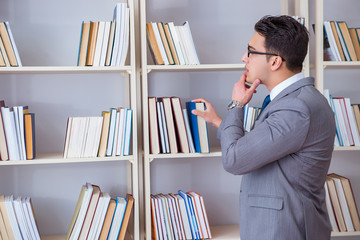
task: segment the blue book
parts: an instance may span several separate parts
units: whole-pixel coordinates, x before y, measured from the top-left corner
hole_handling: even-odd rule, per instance
[[[200,239],[199,229],[196,222],[194,208],[193,208],[191,199],[184,191],[180,190],[178,192],[180,196],[184,199],[185,204],[188,217],[190,225],[192,237],[194,239]]]
[[[113,239],[117,239],[119,234],[124,216],[126,208],[127,202],[126,198],[117,196],[116,199],[116,205],[113,217],[110,228],[109,233],[107,239],[109,240]]]
[[[191,131],[196,152],[201,153],[200,140],[198,125],[197,116],[191,113],[192,109],[196,109],[196,103],[194,102],[186,102],[186,106],[188,113]]]

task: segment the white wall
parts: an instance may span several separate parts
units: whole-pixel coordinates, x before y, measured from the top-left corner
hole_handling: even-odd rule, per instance
[[[66,128],[66,120],[68,116],[83,115],[99,115],[102,110],[118,105],[124,104],[124,81],[118,81],[119,74],[1,74],[0,79],[0,98],[5,100],[8,105],[29,105],[31,111],[36,113],[36,137],[38,153],[60,151],[62,153]],[[41,66],[76,65],[79,44],[81,21],[111,20],[115,1],[78,0],[74,1],[19,0],[15,1],[5,0],[0,3],[0,19],[9,21],[24,66]],[[253,26],[263,15],[280,15],[280,0],[275,1],[257,0],[248,1],[230,0],[183,0],[152,0],[147,3],[148,14],[147,21],[172,21],[177,25],[189,21],[201,63],[240,63],[248,42],[254,33]],[[100,185],[103,190],[114,194],[126,194],[125,163],[39,165],[35,166],[1,167],[0,174],[3,178],[0,182],[1,194],[10,194],[32,197],[41,234],[65,234],[71,218],[81,186],[87,181]],[[210,222],[214,225],[227,224],[234,224],[238,222],[238,195],[241,177],[228,174],[222,169],[221,158],[156,160],[151,163],[151,193],[195,190],[204,196]],[[233,84],[239,79],[242,71],[228,72],[150,73],[149,96],[179,96],[183,102],[198,97],[204,97],[211,101],[222,117],[226,114],[226,106],[231,97]],[[360,103],[358,70],[346,71],[326,71],[326,80],[325,87],[331,88],[334,95],[351,97],[353,103]],[[330,171],[347,176],[351,179],[358,206],[360,206],[360,187],[359,160],[360,152],[334,152]],[[355,0],[342,1],[328,0],[336,5],[324,16],[328,20],[346,20],[351,27],[360,26],[359,3]],[[258,91],[250,104],[259,107],[268,90],[260,86]],[[219,146],[215,128],[208,126],[211,146]],[[315,22],[315,0],[310,0],[310,24]],[[311,28],[311,62],[314,63],[314,35]]]

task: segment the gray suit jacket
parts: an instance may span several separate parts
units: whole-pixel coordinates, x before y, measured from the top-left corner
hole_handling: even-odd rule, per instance
[[[235,108],[228,112],[218,130],[218,137],[221,143],[224,169],[232,174],[243,175],[241,184],[240,197],[240,224],[241,240],[284,239],[296,240],[301,239],[315,240],[330,239],[331,226],[325,204],[324,185],[332,154],[335,134],[335,127],[334,114],[324,96],[314,88],[314,78],[304,78],[289,86],[273,99],[261,114],[250,132],[245,132],[243,126],[244,114],[242,108]]]

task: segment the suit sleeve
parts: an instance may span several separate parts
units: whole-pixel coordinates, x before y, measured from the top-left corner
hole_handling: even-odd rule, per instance
[[[263,122],[259,123],[249,132],[245,132],[243,125],[244,114],[242,108],[235,108],[229,111],[227,115],[222,122],[218,130],[218,137],[221,143],[223,167],[227,171],[236,175],[245,174],[255,170],[280,159],[290,154],[295,153],[300,150],[304,143],[308,133],[310,122],[310,114],[306,105],[298,99],[292,99],[283,104],[279,107],[275,105],[269,109],[267,118]]]

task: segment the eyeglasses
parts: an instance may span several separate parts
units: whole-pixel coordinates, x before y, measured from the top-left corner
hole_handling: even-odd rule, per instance
[[[247,55],[249,59],[250,55],[251,54],[266,55],[275,56],[279,56],[278,54],[263,52],[254,51],[250,50],[247,50]],[[284,60],[285,62],[285,59],[280,56],[283,62]]]

